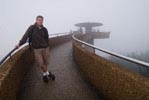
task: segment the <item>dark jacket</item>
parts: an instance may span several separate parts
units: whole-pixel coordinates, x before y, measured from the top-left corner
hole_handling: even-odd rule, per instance
[[[42,25],[40,29],[36,24],[33,25],[31,25],[27,30],[22,38],[19,43],[20,46],[24,44],[24,42],[25,44],[27,40],[30,39],[31,45],[34,49],[36,49],[45,48],[49,46],[48,39],[49,39],[49,35],[47,29],[43,26]]]

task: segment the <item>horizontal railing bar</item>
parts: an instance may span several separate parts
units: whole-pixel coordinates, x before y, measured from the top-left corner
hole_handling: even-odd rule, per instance
[[[147,67],[149,67],[149,63],[142,61],[132,58],[121,55],[120,54],[109,51],[95,46],[83,41],[78,39],[74,36],[76,34],[73,34],[72,37],[74,40],[79,42],[90,47],[103,52],[110,55],[120,58],[124,60],[126,60],[133,63],[141,65]]]
[[[66,33],[61,33],[49,34],[49,36],[58,35],[56,36],[60,35],[63,35],[71,33],[69,32],[64,32]]]
[[[22,45],[17,49],[16,47],[11,50],[6,56],[4,56],[0,62],[0,66],[1,65],[6,61],[8,57],[11,57],[13,53],[14,53],[18,50],[22,49],[23,47],[27,45],[28,41],[27,39],[26,43],[25,43]]]
[[[16,48],[12,49],[0,62],[0,64],[1,66],[3,62],[10,56],[11,56],[12,53],[18,49]]]

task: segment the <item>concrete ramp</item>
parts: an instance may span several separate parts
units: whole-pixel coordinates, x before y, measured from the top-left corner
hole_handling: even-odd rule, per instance
[[[72,58],[72,42],[70,41],[65,43],[50,49],[50,64],[48,67],[51,72],[55,74],[56,78],[56,80],[54,81],[49,81],[49,83],[45,83],[43,82],[42,77],[41,70],[34,65],[29,67],[31,67],[31,68],[27,74],[23,83],[22,86],[18,100],[104,100],[98,95],[97,95],[93,88],[87,83],[81,75],[77,67]]]

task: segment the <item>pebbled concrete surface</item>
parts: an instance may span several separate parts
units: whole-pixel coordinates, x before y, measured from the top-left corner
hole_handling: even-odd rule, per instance
[[[71,41],[69,42],[68,42],[58,46],[51,49],[50,50],[50,64],[48,67],[51,72],[55,74],[56,78],[56,80],[54,81],[49,81],[49,83],[44,83],[42,79],[42,75],[41,70],[34,65],[33,65],[31,69],[27,74],[26,76],[19,95],[18,100],[103,100],[102,98],[98,96],[94,90],[84,79],[81,75],[77,68],[77,66],[74,62],[72,58],[72,45]]]

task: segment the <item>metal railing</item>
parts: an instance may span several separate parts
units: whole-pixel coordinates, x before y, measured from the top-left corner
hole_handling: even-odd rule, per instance
[[[7,57],[11,57],[14,52],[16,52],[21,49],[25,46],[26,46],[28,42],[27,42],[18,48],[16,48],[16,47],[12,49],[9,53],[0,60],[0,66],[9,58]]]
[[[6,61],[9,56],[10,58],[12,54],[18,50],[20,50],[16,48],[15,48],[11,50],[7,55],[2,58],[2,60],[0,60],[0,66]],[[51,34],[48,35],[51,36],[55,35],[53,36],[56,37],[69,34],[69,32],[65,32],[65,33]],[[20,48],[21,49],[22,46],[23,48],[23,44]],[[27,40],[27,42],[25,44],[29,42]],[[50,38],[51,37],[49,37],[49,38]]]
[[[132,58],[121,55],[120,54],[109,51],[95,46],[83,41],[76,38],[74,33],[72,36],[73,40],[74,40],[80,43],[90,47],[96,50],[98,50],[105,53],[113,56],[127,61],[140,65],[144,66],[145,67],[149,67],[149,63],[142,61]]]
[[[13,52],[16,51],[17,48],[12,49],[3,59],[2,57],[2,60],[0,61],[0,65],[2,65],[5,60],[9,57],[10,57]]]
[[[66,35],[70,34],[70,32],[64,32],[66,33],[61,33],[49,34],[49,37],[55,37],[59,36]]]

